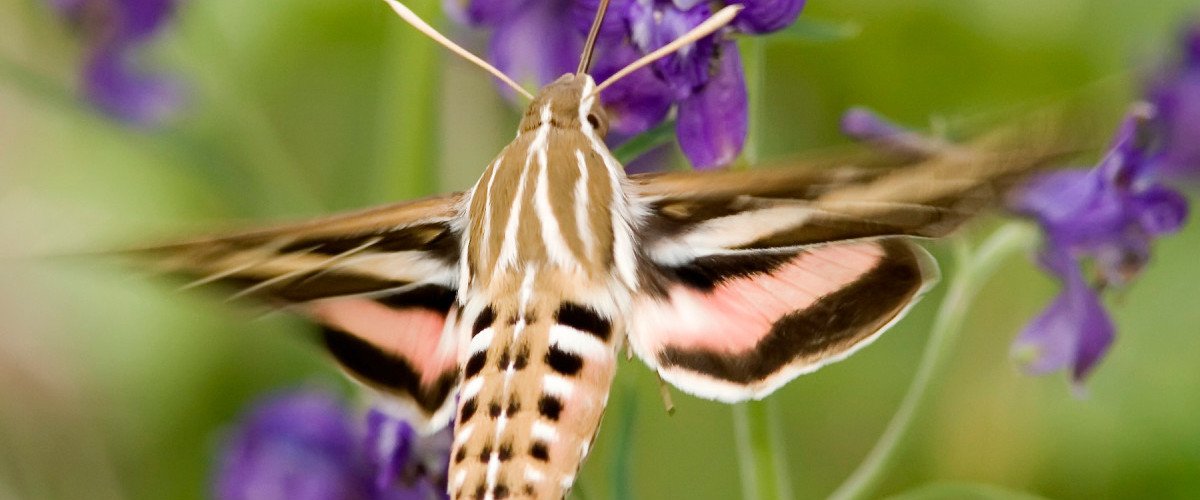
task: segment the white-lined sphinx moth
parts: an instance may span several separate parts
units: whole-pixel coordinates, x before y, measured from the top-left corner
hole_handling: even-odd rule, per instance
[[[415,416],[436,426],[457,420],[449,487],[454,498],[565,497],[598,429],[619,349],[624,341],[659,375],[685,392],[729,402],[763,397],[795,376],[845,356],[869,342],[896,320],[933,280],[936,266],[907,236],[941,237],[993,200],[1004,183],[1060,153],[1034,144],[1016,156],[992,139],[925,155],[899,154],[878,163],[855,158],[770,171],[627,176],[603,143],[607,122],[591,78],[580,71],[545,87],[531,103],[511,144],[491,163],[472,190],[296,225],[166,245],[144,251],[175,270],[196,276],[196,284],[219,283],[289,308],[323,325],[325,345],[354,378],[409,404]]]

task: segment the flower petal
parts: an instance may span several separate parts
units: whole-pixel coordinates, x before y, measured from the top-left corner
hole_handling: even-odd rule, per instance
[[[1161,82],[1150,92],[1150,98],[1159,112],[1155,122],[1161,139],[1161,151],[1153,162],[1153,174],[1157,179],[1193,181],[1200,179],[1200,142],[1195,139],[1200,132],[1200,62],[1196,67],[1188,68],[1162,78]]]
[[[1187,217],[1189,209],[1187,199],[1179,193],[1165,186],[1155,185],[1138,194],[1131,202],[1132,209],[1144,231],[1150,236],[1159,236],[1174,233],[1181,228]]]
[[[335,400],[320,392],[299,392],[275,396],[258,405],[244,418],[240,427],[224,446],[216,482],[215,497],[224,500],[250,500],[268,498],[284,498],[300,500],[347,500],[365,497],[365,482],[357,467],[356,448],[347,414]]]
[[[733,162],[740,153],[746,138],[748,126],[748,106],[745,82],[740,58],[735,41],[727,41],[720,46],[719,68],[715,76],[700,90],[679,103],[676,129],[679,143],[682,150],[696,168],[712,168],[725,166]]]
[[[631,7],[635,0],[610,0],[608,10],[598,33],[598,40],[602,42],[614,43],[620,43],[629,35],[628,19]],[[572,21],[579,32],[586,35],[589,31],[602,0],[575,0],[568,3],[572,4]]]
[[[740,31],[753,34],[767,33],[779,30],[791,24],[795,21],[805,5],[805,0],[729,0],[729,4],[739,4],[744,6],[743,10],[739,13],[733,24]]]
[[[638,1],[630,7],[631,39],[641,53],[649,53],[668,44],[700,24],[712,14],[707,4],[702,3],[689,10],[681,10],[668,3],[653,3],[647,6]],[[677,51],[656,61],[652,65],[662,80],[668,83],[674,91],[676,100],[685,99],[707,83],[710,77],[710,70],[716,49],[715,38],[711,35],[684,46]]]
[[[646,131],[659,123],[665,118],[673,103],[671,89],[648,67],[644,67],[622,78],[604,90],[599,96],[609,116],[610,134],[627,137]],[[602,81],[639,57],[638,52],[631,46],[624,44],[609,44],[599,49],[597,63],[593,73],[597,81]]]
[[[888,121],[870,109],[863,107],[853,107],[843,114],[840,124],[843,134],[857,141],[869,143],[874,146],[887,149],[897,153],[921,157],[935,154],[945,146],[935,140],[907,130]]]
[[[108,0],[114,3],[123,15],[122,38],[126,41],[141,41],[155,34],[171,17],[174,11],[176,0]]]
[[[525,4],[535,0],[443,0],[443,9],[447,16],[459,23],[471,26],[497,26],[507,21],[509,17],[523,8]]]
[[[103,50],[94,56],[85,69],[83,77],[83,93],[88,100],[104,111],[127,122],[140,125],[155,125],[164,122],[176,113],[182,100],[177,83],[172,79],[159,75],[147,75],[134,68],[130,59],[132,55],[129,50]]]
[[[570,22],[570,3],[554,0],[529,0],[525,6],[497,26],[489,45],[489,58],[496,67],[522,85],[540,88],[566,73],[575,72],[584,39]],[[510,88],[497,84],[503,94],[511,98],[515,95]]]
[[[1064,289],[1051,305],[1029,324],[1014,342],[1013,351],[1019,356],[1032,350],[1034,357],[1025,367],[1030,373],[1041,374],[1071,366],[1074,380],[1080,382],[1087,376],[1106,352],[1114,337],[1114,328],[1097,295],[1087,286],[1077,268],[1059,249],[1046,250],[1059,256],[1044,259],[1051,267],[1068,272],[1063,277]]]
[[[375,488],[381,492],[394,485],[410,462],[416,434],[412,427],[402,420],[393,418],[373,408],[367,415],[367,428],[366,449],[368,456],[368,461],[375,470]]]
[[[364,447],[368,455],[367,460],[375,479],[374,490],[377,500],[388,499],[419,499],[444,498],[446,478],[453,432],[450,427],[426,436],[420,436],[409,423],[380,409],[372,409],[367,416],[367,434]]]

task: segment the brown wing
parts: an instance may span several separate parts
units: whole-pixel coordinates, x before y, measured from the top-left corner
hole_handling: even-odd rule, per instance
[[[839,159],[792,163],[751,170],[637,175],[631,178],[634,194],[650,208],[641,239],[651,260],[679,261],[679,246],[710,249],[767,249],[889,235],[943,237],[982,210],[997,203],[1004,193],[1027,173],[1056,164],[1081,149],[1077,144],[1044,144],[1040,141],[1018,142],[1010,134],[986,137],[970,145],[946,148],[930,156],[860,154]]]
[[[128,252],[169,273],[188,277],[188,287],[207,286],[226,287],[235,297],[248,296],[294,311],[321,325],[325,346],[351,377],[395,399],[414,421],[437,427],[448,421],[458,377],[457,341],[445,324],[453,320],[457,291],[457,265],[460,243],[457,220],[463,194],[455,193],[290,225],[153,246]]]
[[[189,287],[214,284],[229,286],[235,297],[247,295],[281,304],[289,304],[333,297],[380,293],[420,283],[433,283],[454,289],[460,240],[455,225],[462,193],[454,193],[293,224],[226,235],[188,240],[132,250],[128,252],[141,259],[149,259],[158,269],[190,278]]]
[[[1010,186],[1029,172],[1052,165],[1080,149],[1074,144],[1058,143],[1034,129],[1002,131],[965,146],[948,146],[921,154],[846,157],[791,165],[781,169],[635,176],[632,180],[635,197],[649,209],[638,234],[643,245],[645,291],[634,300],[627,334],[635,352],[662,376],[685,392],[729,402],[764,397],[794,377],[843,358],[873,340],[904,313],[937,278],[936,265],[924,251],[902,236],[943,237],[980,211],[998,202]]]

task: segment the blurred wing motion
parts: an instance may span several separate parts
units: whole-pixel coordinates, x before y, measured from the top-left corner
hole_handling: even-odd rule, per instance
[[[644,210],[633,224],[640,249],[640,283],[627,312],[628,339],[636,353],[666,380],[694,395],[730,402],[763,397],[796,376],[842,358],[870,342],[901,316],[937,278],[936,263],[907,237],[942,237],[1003,196],[1007,189],[1027,173],[1080,151],[1083,147],[1061,140],[1060,128],[1020,127],[989,135],[963,147],[950,145],[927,151],[879,151],[775,169],[638,175],[625,184],[632,202]],[[452,328],[456,314],[463,220],[463,193],[454,193],[295,225],[142,249],[135,253],[157,260],[166,271],[191,276],[191,286],[218,284],[233,288],[235,297],[250,296],[294,310],[322,325],[326,346],[353,378],[405,402],[434,427],[448,420],[459,377],[459,345]]]
[[[455,337],[442,334],[455,306],[457,268],[460,240],[455,224],[462,195],[456,193],[286,226],[135,250],[135,254],[155,260],[162,270],[194,279],[187,287],[212,284],[232,289],[235,297],[249,296],[299,313],[321,324],[326,347],[354,379],[405,402],[412,416],[445,423],[458,377]]]
[[[845,357],[867,344],[898,319],[937,278],[936,263],[905,236],[943,237],[984,208],[995,205],[1010,187],[1031,171],[1048,166],[1080,151],[1080,146],[1061,141],[1061,134],[1029,126],[988,135],[969,145],[919,153],[912,151],[820,162],[778,170],[648,175],[632,177],[634,191],[649,211],[641,236],[646,286],[633,305],[628,324],[632,349],[665,379],[687,393],[728,402],[762,398],[796,376]]]

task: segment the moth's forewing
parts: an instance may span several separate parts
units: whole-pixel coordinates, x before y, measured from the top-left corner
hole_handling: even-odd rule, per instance
[[[442,335],[454,308],[460,237],[454,222],[459,214],[461,194],[455,193],[295,224],[167,244],[131,251],[136,257],[151,259],[159,269],[186,277],[188,287],[212,287],[236,297],[247,297],[297,313],[321,325],[325,346],[353,378],[389,396],[416,425],[442,426],[450,419],[450,400],[458,380],[455,337]]]

